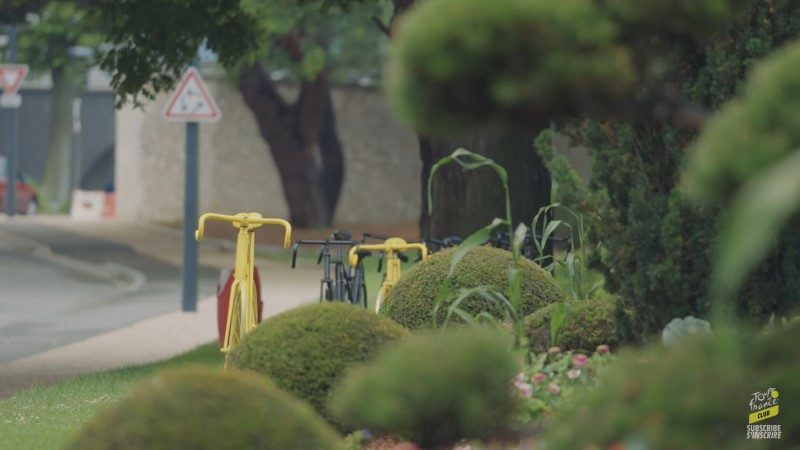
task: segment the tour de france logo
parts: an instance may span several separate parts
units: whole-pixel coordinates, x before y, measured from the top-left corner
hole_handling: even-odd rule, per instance
[[[781,439],[781,425],[773,423],[763,423],[761,422],[771,421],[778,416],[780,411],[779,404],[780,393],[776,388],[770,387],[769,389],[752,393],[749,403],[749,410],[747,430],[747,439]]]

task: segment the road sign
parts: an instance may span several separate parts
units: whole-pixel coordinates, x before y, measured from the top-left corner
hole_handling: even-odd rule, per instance
[[[190,67],[181,79],[177,89],[166,103],[162,116],[166,120],[180,122],[217,122],[221,117],[221,113],[205,84],[200,74],[194,67]]]
[[[27,65],[19,64],[0,64],[0,88],[4,94],[11,95],[16,94],[21,86],[23,81],[27,74],[29,69]]]
[[[6,93],[0,95],[0,108],[12,109],[19,108],[22,103],[22,97],[18,93],[10,94],[4,94]]]
[[[220,120],[222,114],[199,73],[194,67],[190,67],[183,76],[177,88],[168,100],[162,113],[162,118],[166,120],[186,123],[184,206],[182,284],[182,311],[196,311],[197,288],[198,254],[197,243],[194,237],[194,227],[198,217],[199,165],[199,122],[215,122]]]

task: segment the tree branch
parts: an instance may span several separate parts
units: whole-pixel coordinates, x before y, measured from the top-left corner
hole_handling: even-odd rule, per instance
[[[372,19],[373,23],[375,23],[379,30],[385,34],[385,35],[390,37],[391,35],[391,31],[389,27],[390,26],[385,25],[379,17],[373,15]]]
[[[287,103],[278,91],[276,86],[262,64],[256,63],[241,72],[238,83],[240,93],[248,106],[254,113],[257,117],[261,117],[274,124],[283,123],[292,110],[292,106]],[[266,129],[261,132],[270,133]]]

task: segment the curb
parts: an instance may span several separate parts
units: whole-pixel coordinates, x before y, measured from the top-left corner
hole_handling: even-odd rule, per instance
[[[12,251],[24,254],[35,259],[53,264],[65,269],[84,276],[111,283],[122,289],[125,293],[131,293],[139,290],[147,281],[146,275],[130,267],[115,263],[108,262],[101,264],[95,264],[55,253],[48,245],[0,230],[0,248],[5,247]]]

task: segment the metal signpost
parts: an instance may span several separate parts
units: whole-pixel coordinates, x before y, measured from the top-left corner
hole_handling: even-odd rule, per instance
[[[0,88],[2,92],[0,99],[0,107],[3,111],[5,127],[3,131],[5,138],[3,144],[5,150],[7,163],[6,204],[5,208],[6,214],[10,217],[16,213],[16,187],[18,144],[17,134],[18,128],[18,109],[21,105],[22,101],[18,91],[28,71],[28,65],[14,64],[16,60],[17,42],[17,27],[11,25],[8,36],[8,59],[10,64],[0,64]]]
[[[194,232],[198,215],[198,207],[199,129],[198,122],[217,122],[221,117],[221,113],[198,71],[191,66],[183,76],[177,88],[167,102],[162,115],[164,120],[186,123],[186,151],[183,234],[183,270],[182,311],[196,311],[197,295],[198,252]]]

